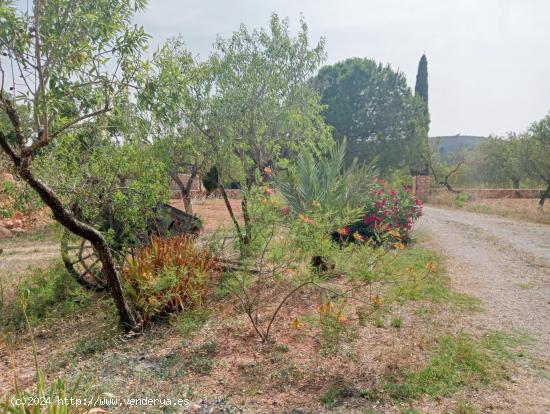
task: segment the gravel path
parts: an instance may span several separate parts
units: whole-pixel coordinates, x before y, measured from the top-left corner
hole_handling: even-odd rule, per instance
[[[420,230],[429,232],[449,259],[450,273],[455,288],[480,298],[486,311],[475,315],[474,320],[481,328],[507,330],[518,329],[529,333],[538,340],[533,350],[543,359],[550,358],[550,225],[535,224],[515,221],[489,215],[430,207],[425,207],[425,215],[417,226]]]
[[[481,299],[484,311],[462,315],[457,323],[468,330],[484,333],[492,330],[525,332],[537,340],[527,349],[530,357],[519,362],[509,381],[492,391],[483,391],[473,398],[478,400],[483,412],[498,413],[550,413],[550,225],[527,223],[484,214],[430,207],[425,207],[425,215],[418,224],[417,229],[428,234],[447,258],[447,264],[452,283],[452,289],[466,293]]]

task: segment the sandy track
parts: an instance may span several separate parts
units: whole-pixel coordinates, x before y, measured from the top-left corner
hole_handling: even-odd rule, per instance
[[[426,207],[424,216],[418,224],[417,229],[427,233],[446,257],[453,288],[481,299],[484,311],[463,315],[457,323],[468,331],[484,333],[494,330],[525,333],[536,339],[534,344],[527,345],[529,357],[519,362],[509,381],[493,391],[479,393],[477,397],[484,412],[499,413],[550,413],[550,313],[550,225],[525,223],[494,216],[463,211]]]

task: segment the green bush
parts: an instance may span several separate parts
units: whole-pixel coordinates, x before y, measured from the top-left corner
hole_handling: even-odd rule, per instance
[[[36,324],[48,319],[54,318],[73,313],[84,306],[90,303],[90,296],[69,274],[61,262],[57,262],[52,266],[45,269],[32,269],[30,275],[19,284],[16,293],[17,297],[10,302],[6,302],[0,310],[0,316],[4,325],[19,329],[23,327],[25,320],[21,300],[26,303],[26,312],[31,323]]]

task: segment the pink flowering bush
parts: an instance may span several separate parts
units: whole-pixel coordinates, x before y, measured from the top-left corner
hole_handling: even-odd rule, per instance
[[[377,179],[365,203],[365,214],[362,220],[351,225],[339,227],[333,235],[336,240],[361,242],[367,239],[372,239],[379,242],[389,238],[392,242],[401,241],[407,241],[414,222],[422,215],[422,202],[414,195],[409,187],[405,185],[399,189],[387,189],[383,180]]]

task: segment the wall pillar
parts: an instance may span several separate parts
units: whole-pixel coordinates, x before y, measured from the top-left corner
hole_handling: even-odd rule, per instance
[[[431,181],[431,175],[417,175],[413,177],[413,192],[420,200],[425,201],[428,197],[430,193]]]

